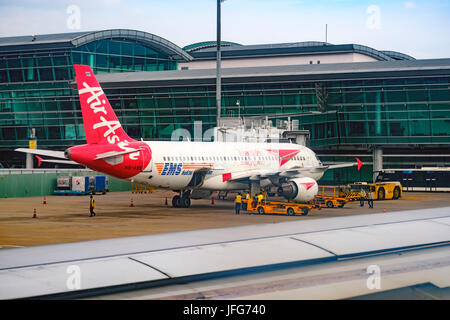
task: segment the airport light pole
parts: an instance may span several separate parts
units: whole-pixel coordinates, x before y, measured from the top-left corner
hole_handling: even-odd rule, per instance
[[[216,118],[217,126],[219,126],[219,122],[221,115],[221,50],[220,52],[221,46],[221,2],[226,1],[224,0],[217,0],[217,41],[216,45],[217,49],[216,75],[216,100],[217,114]]]
[[[238,107],[238,112],[239,124],[241,122],[240,111],[240,100],[237,100],[236,104]]]

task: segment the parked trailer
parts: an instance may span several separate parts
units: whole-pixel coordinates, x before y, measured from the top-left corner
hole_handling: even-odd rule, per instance
[[[357,198],[355,195],[346,193],[343,187],[329,186],[319,186],[319,191],[314,200],[311,201],[312,204],[317,205],[322,207],[326,207],[331,208],[336,207],[343,208],[347,202],[355,201]]]
[[[92,195],[93,194],[99,193],[106,194],[109,184],[109,180],[107,176],[95,176],[91,178],[93,178],[94,184],[92,191]]]
[[[100,193],[104,194],[108,191],[109,185],[109,180],[107,176],[58,176],[57,179],[57,187],[55,191],[54,189],[54,194],[59,195],[83,195]]]
[[[242,199],[243,209],[252,212],[256,212],[259,214],[285,214],[291,216],[299,214],[305,217],[312,210],[317,206],[310,204],[302,204],[293,202],[289,202],[271,201],[263,200],[261,204],[258,205],[258,202],[251,199]]]

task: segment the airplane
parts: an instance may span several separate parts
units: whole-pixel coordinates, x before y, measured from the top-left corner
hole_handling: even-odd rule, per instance
[[[172,198],[172,207],[188,208],[191,204],[191,199],[198,199],[208,197],[215,191],[237,191],[250,189],[252,196],[264,187],[276,187],[278,195],[295,202],[310,202],[318,193],[318,181],[326,170],[345,167],[357,166],[359,171],[363,163],[356,157],[357,162],[324,166],[313,151],[305,146],[291,143],[273,143],[172,141],[138,141],[129,137],[122,127],[91,68],[86,65],[74,65],[75,73],[86,137],[86,144],[70,147],[64,151],[59,151],[19,148],[15,151],[35,154],[40,162],[51,162],[81,165],[117,178],[156,188],[169,189],[179,193]],[[46,156],[63,160],[45,160],[37,156]]]

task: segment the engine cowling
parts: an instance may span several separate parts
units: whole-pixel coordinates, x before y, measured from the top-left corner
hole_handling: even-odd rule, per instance
[[[284,197],[289,200],[292,200],[299,203],[308,202],[314,199],[318,192],[318,184],[314,179],[306,177],[302,177],[304,178],[299,178],[293,179],[287,182],[282,184],[278,189],[278,195]]]

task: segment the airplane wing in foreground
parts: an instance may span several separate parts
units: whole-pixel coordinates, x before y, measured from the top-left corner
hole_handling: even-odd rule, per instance
[[[99,297],[116,293],[119,298],[174,299],[331,299],[355,297],[430,283],[437,289],[450,287],[450,207],[348,216],[223,228],[90,241],[0,250],[0,299],[35,298],[68,298]],[[76,274],[80,275],[80,287],[69,285]],[[377,270],[382,279],[377,288]]]

